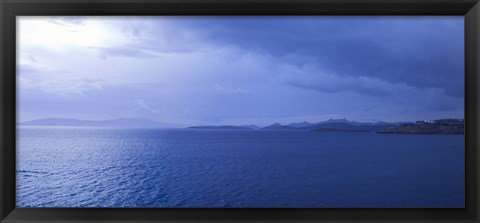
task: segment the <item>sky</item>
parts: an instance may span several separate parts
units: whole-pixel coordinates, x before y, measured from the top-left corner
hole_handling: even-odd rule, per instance
[[[246,124],[267,125],[276,122],[283,124],[306,121],[315,122],[340,118],[368,122],[385,121],[392,122],[464,117],[464,16],[273,16],[253,17],[228,16],[99,17],[42,17],[20,16],[17,20],[17,109],[20,122],[44,118],[72,118],[88,120],[99,120],[119,118],[141,118],[183,125],[242,125]]]

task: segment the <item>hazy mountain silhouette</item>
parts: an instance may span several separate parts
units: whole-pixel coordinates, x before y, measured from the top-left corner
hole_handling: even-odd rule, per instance
[[[261,128],[255,125],[244,125],[236,126],[232,125],[212,126],[192,126],[187,128],[196,129],[233,129],[256,130],[297,130],[321,132],[373,132],[399,134],[463,134],[463,119],[446,119],[434,120],[431,124],[421,120],[416,123],[406,122],[397,122],[393,123],[383,122],[364,122],[350,121],[346,119],[329,119],[329,120],[316,123],[305,122],[295,123],[284,125],[277,123],[267,126]],[[134,128],[178,128],[185,127],[177,124],[161,122],[140,118],[124,118],[94,121],[87,120],[60,118],[49,118],[45,119],[40,119],[19,123],[20,126],[86,126],[109,127]]]
[[[274,123],[274,124],[261,128],[262,129],[300,129],[298,128],[287,125],[282,125],[279,123]]]
[[[20,123],[20,125],[25,126],[88,126],[111,127],[139,128],[168,128],[183,127],[176,124],[171,123],[159,122],[141,118],[124,118],[104,120],[95,121],[87,120],[74,119],[58,118],[48,118],[46,119],[39,119]]]
[[[260,127],[256,125],[243,125],[240,127],[245,127],[253,129],[259,129]]]
[[[226,129],[244,129],[246,130],[253,129],[253,128],[242,126],[192,126],[187,128],[192,129],[221,129],[225,130]]]
[[[330,132],[334,131],[351,132],[374,132],[381,131],[390,127],[395,126],[395,124],[352,124],[345,122],[336,122],[338,123],[328,122],[330,123],[325,123],[316,125],[311,127],[310,128],[311,131],[316,131],[320,132],[321,131]]]
[[[304,121],[304,122],[297,123],[293,123],[286,125],[288,126],[298,128],[312,126],[316,124],[314,123],[312,123]]]
[[[369,122],[364,122],[350,121],[346,119],[331,119],[316,123],[305,122],[297,123],[293,123],[286,125],[282,125],[278,123],[273,124],[262,128],[263,129],[294,129],[301,130],[324,131],[377,131],[385,129],[389,127],[404,123],[404,122],[389,123],[385,122],[377,122],[373,123]]]

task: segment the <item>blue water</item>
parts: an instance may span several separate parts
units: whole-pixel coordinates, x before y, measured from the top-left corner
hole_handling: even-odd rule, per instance
[[[334,133],[299,131],[241,130],[159,130],[80,128],[22,128],[18,129],[17,166],[17,206],[22,207],[464,207],[464,144],[463,135],[389,135],[369,133]]]

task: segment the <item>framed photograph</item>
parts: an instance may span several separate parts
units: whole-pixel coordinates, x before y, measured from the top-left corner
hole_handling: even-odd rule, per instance
[[[480,5],[477,0],[463,1],[445,0],[323,1],[167,1],[159,0],[133,1],[90,1],[76,0],[54,1],[3,0],[0,4],[1,18],[0,165],[0,222],[9,222],[368,222],[373,221],[398,222],[479,222],[479,115]]]

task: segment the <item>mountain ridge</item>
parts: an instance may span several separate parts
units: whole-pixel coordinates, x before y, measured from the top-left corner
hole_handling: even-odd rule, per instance
[[[100,120],[85,120],[69,118],[46,118],[44,119],[39,119],[23,122],[19,122],[20,126],[83,126],[106,127],[121,127],[144,128],[168,128],[181,127],[181,125],[170,123],[163,122],[153,121],[149,119],[139,118],[123,118]]]
[[[463,134],[463,128],[464,119],[442,119],[430,121],[417,121],[416,123],[408,122],[395,122],[391,123],[385,122],[364,122],[352,121],[345,119],[330,119],[325,121],[314,123],[305,121],[283,125],[277,122],[267,126],[261,127],[254,125],[224,125],[216,126],[212,125],[200,126],[188,126],[187,129],[214,129],[225,130],[229,129],[258,130],[299,130],[317,132],[373,132],[383,134]],[[122,118],[92,121],[94,120],[85,120],[69,118],[47,118],[45,119],[40,119],[19,123],[20,126],[82,126],[105,127],[138,128],[186,128],[177,124],[161,122],[143,118]]]

